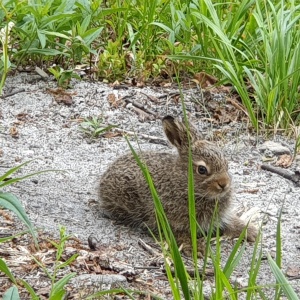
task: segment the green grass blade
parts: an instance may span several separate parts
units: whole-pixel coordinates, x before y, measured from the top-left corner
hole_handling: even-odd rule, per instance
[[[281,207],[279,214],[278,221],[277,221],[276,240],[276,263],[279,269],[281,269],[282,261],[282,249],[281,230],[281,221],[282,209]],[[280,297],[281,291],[281,287],[282,286],[278,285],[276,287],[276,292],[275,299],[279,299]]]
[[[0,258],[0,271],[4,273],[14,284],[17,284],[17,282],[14,276],[11,272],[6,264],[6,262]]]
[[[282,271],[278,266],[274,260],[272,258],[269,253],[267,255],[269,264],[272,272],[274,275],[283,292],[289,300],[299,300],[299,299],[296,293],[284,275]]]
[[[13,286],[7,290],[3,296],[3,300],[20,300],[20,298],[18,290],[16,286]]]
[[[253,251],[250,268],[249,275],[247,292],[246,299],[248,300],[253,299],[252,297],[253,293],[256,293],[256,281],[258,273],[260,268],[262,255],[262,243],[260,243],[260,250],[258,256],[256,255],[258,250],[259,242],[261,235],[260,231],[259,234],[256,240]]]
[[[55,283],[52,288],[50,293],[49,300],[58,300],[63,298],[58,298],[65,293],[65,292],[64,288],[67,283],[75,276],[76,276],[76,273],[72,273],[68,274]]]
[[[57,170],[43,170],[45,171],[40,171],[30,174],[20,177],[12,178],[7,180],[3,182],[0,181],[0,188],[2,188],[4,187],[12,184],[26,179],[34,176],[50,172],[63,172],[65,171]]]
[[[34,160],[30,160],[30,161],[25,162],[17,166],[10,169],[1,176],[0,177],[0,182],[1,182],[11,175],[12,174],[16,172],[24,166],[32,162]]]
[[[155,206],[158,217],[158,225],[163,231],[164,237],[167,241],[169,245],[172,257],[174,261],[175,273],[176,278],[178,278],[181,285],[181,288],[185,299],[190,299],[190,293],[188,285],[187,272],[178,248],[176,241],[169,224],[162,205],[157,193],[155,187],[148,169],[142,162],[141,160],[130,143],[127,137],[125,137],[131,151],[134,157],[142,171],[143,174],[149,186]]]
[[[79,255],[77,252],[76,254],[72,255],[68,260],[62,263],[57,266],[57,269],[60,269],[65,267],[71,264]]]
[[[230,255],[227,260],[226,264],[223,270],[225,276],[229,279],[229,278],[234,270],[235,270],[236,266],[238,266],[246,248],[246,243],[243,243],[241,249],[240,246],[242,242],[243,238],[239,238],[239,239],[235,244],[233,249],[230,254]],[[240,249],[239,251],[238,252],[239,247]]]
[[[29,232],[27,229],[26,231],[24,231],[14,235],[1,238],[0,239],[0,243],[3,243],[11,240],[15,238],[23,235]]]
[[[24,286],[29,293],[31,297],[31,300],[38,300],[40,299],[38,295],[36,294],[34,290],[25,280],[21,279],[18,280],[24,285]]]
[[[36,244],[37,246],[38,242],[37,239],[37,235],[32,224],[31,223],[25,211],[17,197],[10,193],[6,193],[0,192],[0,206],[10,210],[15,213],[20,220],[27,226],[30,232],[33,237]]]

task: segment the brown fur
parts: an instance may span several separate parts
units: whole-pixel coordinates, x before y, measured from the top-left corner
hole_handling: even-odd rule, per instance
[[[190,125],[188,131],[184,123],[167,115],[163,120],[164,131],[168,139],[178,149],[178,155],[154,152],[141,152],[140,157],[147,165],[172,229],[179,244],[184,243],[185,252],[190,254],[191,246],[189,224],[188,199],[188,132],[190,140],[194,170],[195,200],[197,221],[204,231],[208,230],[214,213],[216,202],[218,202],[218,214],[216,220],[219,220],[220,229],[229,236],[236,237],[240,235],[246,224],[232,212],[231,201],[232,197],[231,178],[228,172],[228,164],[223,154],[215,144],[201,139],[195,128]],[[131,226],[140,226],[145,224],[152,230],[157,230],[154,204],[147,184],[138,165],[131,153],[120,157],[109,167],[100,180],[100,205],[111,217]],[[249,224],[246,237],[250,241],[254,241],[257,235],[257,230],[253,225]],[[208,174],[201,175],[197,171],[198,164],[207,166]],[[199,240],[199,256],[203,251],[203,241]]]

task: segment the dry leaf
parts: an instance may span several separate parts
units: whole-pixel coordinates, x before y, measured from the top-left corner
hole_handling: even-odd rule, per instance
[[[18,138],[19,134],[17,128],[14,126],[10,128],[9,131],[10,135],[15,138]]]
[[[286,275],[290,277],[295,277],[300,276],[300,267],[295,266],[292,266],[288,267],[288,268],[286,272]]]
[[[120,86],[120,84],[118,80],[115,81],[115,82],[111,84],[112,87],[119,86]]]
[[[119,136],[121,136],[121,133],[119,132],[108,132],[104,134],[103,137],[107,138],[111,138]]]
[[[16,118],[20,121],[25,121],[27,119],[28,115],[27,113],[20,113],[16,115]]]
[[[134,63],[134,54],[130,51],[131,52],[127,52],[125,55],[125,57],[126,67],[130,69]]]
[[[72,101],[72,96],[77,94],[76,92],[72,93],[67,92],[62,88],[58,88],[56,89],[47,89],[47,92],[53,95],[56,102],[58,103],[62,103],[69,106],[72,104],[73,100]]]
[[[202,72],[195,74],[194,77],[197,81],[201,88],[205,88],[209,86],[215,85],[218,81],[219,80],[215,77],[204,72]]]
[[[117,108],[121,106],[122,102],[122,100],[121,99],[117,99],[116,95],[113,93],[109,94],[108,94],[107,98],[109,103],[111,107]]]
[[[137,87],[142,88],[145,86],[145,82],[143,81],[138,81],[136,84]]]
[[[71,96],[66,94],[62,95],[55,95],[54,97],[56,101],[56,102],[61,103],[62,103],[69,106],[72,105],[73,101]]]
[[[4,217],[6,220],[13,221],[13,217],[8,213],[7,212],[7,211],[0,209],[0,215]]]
[[[292,156],[287,154],[282,154],[284,155],[279,156],[278,160],[276,161],[275,165],[280,167],[287,168],[291,166],[293,160]]]

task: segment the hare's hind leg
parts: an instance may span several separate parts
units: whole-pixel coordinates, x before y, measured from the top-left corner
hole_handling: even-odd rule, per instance
[[[246,227],[248,228],[247,229],[245,237],[249,242],[253,242],[255,241],[258,234],[258,230],[257,229],[253,224],[249,223],[248,225],[237,216],[230,216],[229,223],[227,218],[226,222],[222,224],[223,229],[223,233],[231,237],[239,237],[245,228]]]

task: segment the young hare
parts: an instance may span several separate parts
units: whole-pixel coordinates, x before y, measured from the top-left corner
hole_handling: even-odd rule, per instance
[[[189,132],[184,123],[167,115],[162,121],[165,134],[170,142],[177,148],[178,154],[155,152],[143,152],[139,154],[143,162],[147,165],[166,214],[178,244],[184,243],[184,253],[191,254],[191,241],[189,225],[188,196],[188,133],[190,138],[194,176],[195,201],[197,222],[204,231],[208,231],[213,217],[216,203],[218,202],[218,209],[216,219],[219,223],[217,224],[223,233],[232,237],[238,237],[247,225],[233,213],[231,205],[232,197],[231,178],[228,172],[228,164],[223,154],[214,143],[202,139],[194,127],[189,126]],[[136,161],[130,152],[114,161],[102,177],[100,183],[100,206],[112,217],[126,224],[136,226],[146,224],[153,232],[157,228],[154,205],[149,188]],[[247,241],[254,241],[257,235],[257,229],[250,223],[247,229]],[[198,252],[201,257],[205,246],[200,238],[198,245]]]

